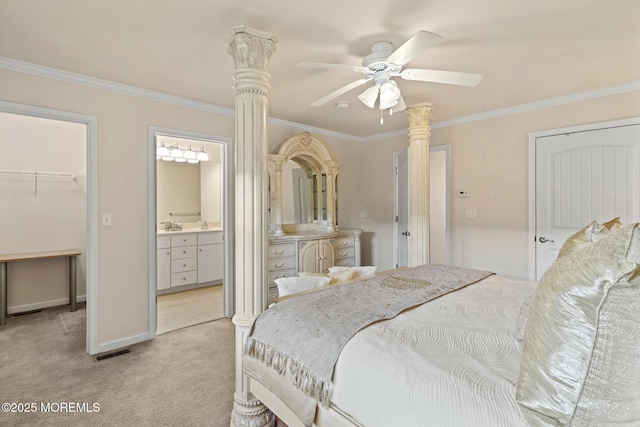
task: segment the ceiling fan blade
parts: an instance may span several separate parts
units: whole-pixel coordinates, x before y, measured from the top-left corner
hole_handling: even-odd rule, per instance
[[[404,100],[402,96],[399,97],[398,102],[394,107],[391,108],[391,112],[394,113],[398,113],[396,112],[402,111],[406,109],[406,105]]]
[[[346,85],[317,100],[310,105],[312,106],[321,106],[343,94],[371,80],[371,78],[366,78],[357,80]]]
[[[353,71],[363,71],[367,69],[361,66],[355,66],[344,64],[321,63],[317,62],[301,62],[296,64],[295,63],[295,67],[302,68],[318,68],[333,69],[342,68],[349,69]]]
[[[473,87],[479,84],[483,77],[482,75],[478,74],[466,73],[450,71],[419,69],[405,69],[400,72],[400,76],[404,79],[409,80],[431,82],[467,86]]]
[[[402,66],[410,61],[414,58],[428,49],[436,45],[443,40],[443,37],[427,31],[420,30],[402,45],[395,50],[387,59],[390,63]]]

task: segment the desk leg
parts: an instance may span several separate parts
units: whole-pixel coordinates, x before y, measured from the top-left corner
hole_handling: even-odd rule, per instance
[[[72,312],[76,311],[76,289],[77,285],[76,276],[76,256],[69,256],[69,281],[70,303],[71,306],[70,311]]]
[[[0,262],[0,326],[5,324],[5,321],[7,310],[7,262]]]

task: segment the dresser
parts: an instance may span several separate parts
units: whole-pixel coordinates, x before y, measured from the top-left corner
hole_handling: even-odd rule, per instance
[[[333,266],[360,266],[361,253],[360,246],[360,237],[362,230],[346,230],[322,231],[304,231],[281,235],[270,235],[268,251],[268,305],[272,303],[274,298],[279,296],[275,279],[282,277],[296,277],[300,272],[315,273],[327,273],[329,268]]]

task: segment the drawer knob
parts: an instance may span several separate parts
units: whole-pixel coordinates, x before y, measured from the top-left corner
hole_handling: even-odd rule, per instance
[[[280,263],[279,264],[274,262],[272,265],[274,268],[280,268],[284,266],[284,262]]]
[[[284,249],[275,249],[271,252],[275,255],[282,255],[284,253]]]

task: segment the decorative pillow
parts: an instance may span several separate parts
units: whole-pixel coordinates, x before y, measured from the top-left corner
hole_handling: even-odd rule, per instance
[[[609,229],[603,225],[596,222],[598,221],[592,221],[589,225],[567,238],[560,250],[557,256],[558,259],[576,251],[609,234]]]
[[[617,217],[613,219],[602,224],[608,231],[618,230],[624,227],[620,219],[620,217]]]
[[[335,266],[329,268],[330,274],[335,273],[339,273],[347,271],[351,272],[351,278],[355,278],[368,276],[376,274],[377,266],[370,266],[348,267]]]
[[[323,286],[328,285],[330,280],[329,277],[323,276],[304,276],[300,277],[288,277],[275,279],[275,282],[278,288],[278,292],[280,297],[291,294],[317,288]]]
[[[640,292],[640,231],[637,224],[632,224],[554,262],[541,279],[533,298],[525,332],[520,371],[516,389],[516,399],[528,421],[533,425],[625,425],[631,420],[640,421],[640,372],[638,340],[640,336],[640,310],[632,311],[629,307],[638,309]],[[636,299],[632,304],[627,299],[632,296]]]
[[[300,277],[305,276],[326,277],[330,279],[329,284],[334,284],[348,280],[352,278],[352,274],[351,271],[346,270],[327,274],[317,273],[300,272],[299,275]]]
[[[531,303],[534,294],[530,294],[530,295],[526,297],[521,306],[516,320],[516,324],[515,337],[518,341],[522,342],[524,338],[525,329],[527,321],[529,316]]]

